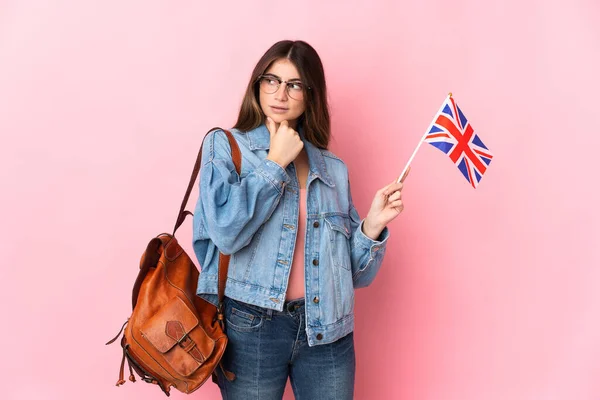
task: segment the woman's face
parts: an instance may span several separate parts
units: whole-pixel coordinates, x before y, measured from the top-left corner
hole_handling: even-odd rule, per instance
[[[278,59],[267,70],[264,75],[269,75],[274,79],[264,79],[259,83],[260,103],[261,108],[266,117],[270,117],[278,124],[287,119],[290,126],[295,129],[298,118],[303,114],[306,108],[305,104],[304,93],[297,68],[287,59]],[[277,80],[289,82],[279,84]]]

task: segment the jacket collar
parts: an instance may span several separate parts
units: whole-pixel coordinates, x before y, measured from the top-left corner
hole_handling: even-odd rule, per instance
[[[326,184],[331,187],[336,186],[328,173],[322,151],[305,139],[302,127],[300,124],[298,131],[301,138],[304,144],[304,148],[307,153],[309,161],[309,178],[311,174],[320,179]],[[263,124],[258,127],[245,133],[247,134],[249,145],[250,150],[268,150],[270,147],[270,134],[265,124]]]

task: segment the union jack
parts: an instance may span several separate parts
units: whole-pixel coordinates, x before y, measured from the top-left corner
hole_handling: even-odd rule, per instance
[[[435,116],[430,128],[425,137],[424,141],[434,146],[447,154],[471,185],[476,188],[490,163],[493,157],[491,153],[474,131],[471,125],[460,109],[450,94],[445,100],[437,115]]]

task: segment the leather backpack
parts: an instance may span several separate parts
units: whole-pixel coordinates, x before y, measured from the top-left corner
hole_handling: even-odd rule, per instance
[[[191,212],[184,210],[200,169],[202,152],[201,146],[186,193],[182,202],[172,234],[164,233],[150,240],[141,258],[139,272],[133,288],[132,299],[132,313],[115,338],[105,344],[111,344],[123,333],[121,344],[123,352],[117,386],[124,384],[124,366],[127,359],[130,372],[129,379],[135,383],[134,369],[144,382],[157,384],[168,397],[171,387],[188,394],[198,389],[211,376],[216,383],[216,368],[221,368],[226,379],[233,380],[236,376],[223,368],[221,360],[228,342],[225,331],[223,311],[223,299],[230,255],[219,253],[218,306],[213,305],[196,295],[199,271],[175,238],[175,232]],[[232,160],[239,175],[241,171],[241,152],[232,134],[224,129],[230,143]]]

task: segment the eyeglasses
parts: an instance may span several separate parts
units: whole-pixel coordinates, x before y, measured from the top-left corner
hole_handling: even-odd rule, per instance
[[[265,74],[259,76],[257,80],[259,82],[260,88],[264,93],[271,94],[276,93],[279,89],[281,84],[284,83],[288,94],[292,99],[297,100],[303,100],[304,96],[305,88],[310,91],[311,87],[305,85],[301,82],[299,80],[285,81],[278,77],[274,75],[270,74]]]

